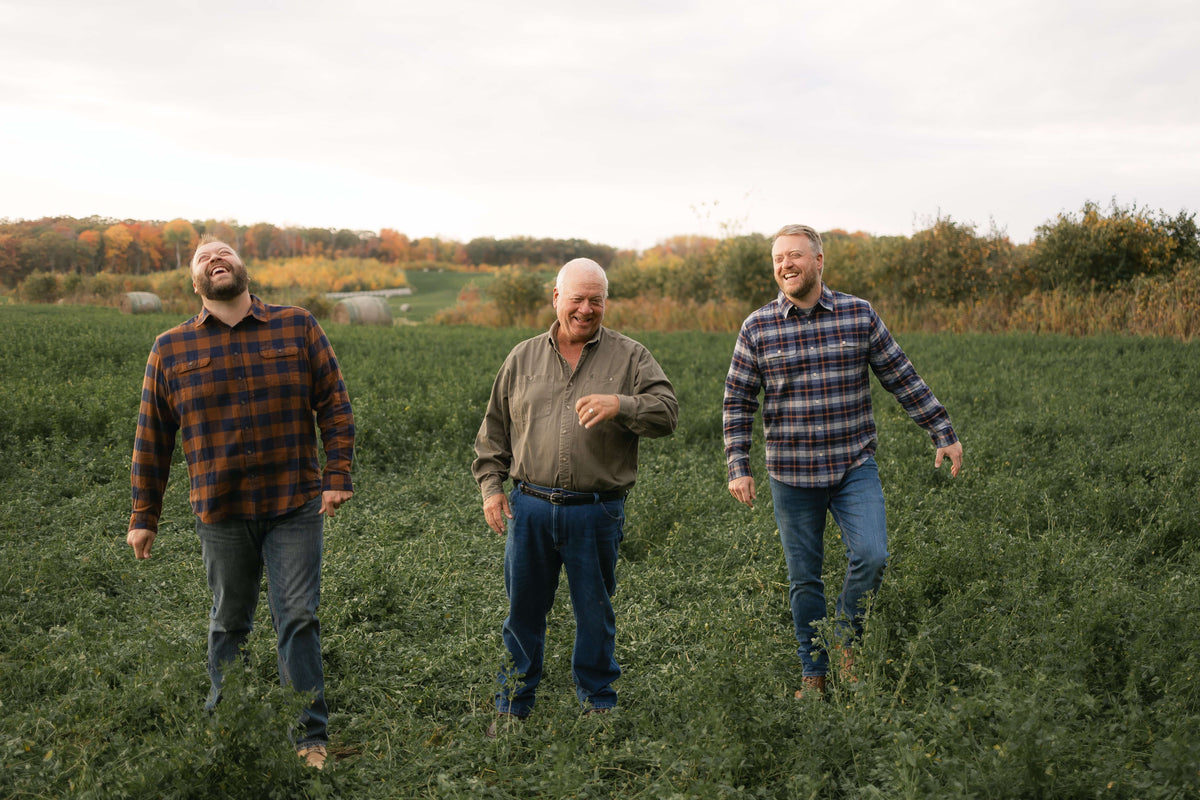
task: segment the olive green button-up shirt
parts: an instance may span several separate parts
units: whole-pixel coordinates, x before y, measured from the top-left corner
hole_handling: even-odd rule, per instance
[[[574,371],[557,349],[557,321],[548,332],[521,342],[510,352],[496,377],[485,416],[476,438],[472,471],[484,498],[504,491],[503,482],[509,478],[542,486],[585,492],[630,489],[635,484],[639,436],[660,437],[672,433],[678,421],[678,406],[671,383],[645,346],[619,333],[603,327],[587,342]],[[618,395],[620,402],[619,415],[587,429],[580,424],[574,407],[579,398],[592,394]]]

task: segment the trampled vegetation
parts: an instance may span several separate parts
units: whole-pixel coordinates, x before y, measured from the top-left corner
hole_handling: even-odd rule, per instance
[[[226,700],[214,718],[203,715],[205,630],[209,602],[179,463],[153,559],[136,563],[126,545],[129,456],[144,360],[153,336],[180,316],[122,316],[113,309],[0,306],[0,587],[0,784],[6,797],[707,798],[1186,798],[1200,791],[1200,474],[1194,406],[1200,387],[1200,351],[1194,343],[1126,337],[907,334],[899,339],[949,410],[966,444],[966,470],[956,481],[932,469],[932,446],[886,394],[876,401],[894,555],[859,655],[860,683],[835,686],[827,702],[800,702],[784,570],[768,498],[751,512],[727,496],[721,450],[720,399],[732,334],[643,333],[679,392],[682,420],[673,438],[645,442],[622,551],[617,598],[621,709],[605,717],[580,717],[569,682],[572,616],[564,590],[552,615],[545,686],[535,716],[493,741],[484,738],[505,610],[499,538],[486,530],[469,470],[472,440],[502,356],[529,331],[427,326],[374,329],[328,326],[354,401],[360,431],[355,497],[328,526],[322,616],[335,763],[321,775],[301,768],[285,737],[295,701],[277,688],[270,620],[261,608],[247,670],[233,672]],[[827,586],[840,584],[838,558],[829,559]],[[827,549],[840,551],[832,525]]]

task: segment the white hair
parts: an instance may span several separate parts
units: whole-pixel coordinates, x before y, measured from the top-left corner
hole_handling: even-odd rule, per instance
[[[563,289],[564,278],[568,271],[575,273],[586,273],[595,276],[602,282],[604,289],[604,297],[608,298],[608,281],[606,272],[602,266],[592,259],[584,258],[576,258],[566,263],[558,272],[555,283],[555,289],[561,293]]]

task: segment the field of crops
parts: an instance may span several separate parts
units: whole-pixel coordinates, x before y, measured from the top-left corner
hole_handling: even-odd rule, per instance
[[[858,656],[861,681],[833,689],[825,702],[794,700],[799,673],[769,497],[750,512],[727,496],[721,447],[720,398],[732,334],[641,334],[676,385],[682,414],[675,436],[643,443],[639,485],[630,499],[617,596],[620,709],[603,717],[580,717],[570,682],[571,614],[565,590],[552,613],[545,680],[534,717],[495,740],[486,739],[493,674],[503,658],[502,540],[486,529],[469,469],[472,443],[495,372],[508,348],[531,331],[404,326],[387,329],[326,326],[343,366],[359,426],[355,498],[327,525],[322,620],[334,763],[322,774],[302,768],[285,738],[297,701],[276,687],[273,635],[263,602],[246,670],[231,670],[225,701],[212,718],[202,712],[208,596],[179,462],[152,560],[136,563],[124,540],[129,504],[128,471],[142,370],[153,337],[178,317],[123,316],[109,309],[2,306],[0,327],[0,797],[707,798],[1186,798],[1200,793],[1200,380],[1200,345],[1131,338],[911,335],[897,337],[951,413],[967,450],[963,476],[933,470],[931,443],[882,391],[875,400],[893,557]],[[826,586],[840,586],[840,558],[828,560]],[[827,552],[841,552],[831,525]]]

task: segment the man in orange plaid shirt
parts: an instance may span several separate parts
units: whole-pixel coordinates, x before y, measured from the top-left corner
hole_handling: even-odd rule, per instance
[[[317,321],[303,308],[268,305],[249,293],[248,274],[236,252],[222,241],[202,240],[192,259],[193,287],[203,300],[202,313],[159,336],[151,350],[144,379],[131,472],[133,509],[127,539],[139,560],[151,557],[177,433],[181,433],[191,483],[190,496],[213,602],[210,618],[208,655],[211,690],[206,707],[212,711],[220,700],[221,670],[238,656],[251,629],[264,568],[267,572],[269,605],[275,629],[281,682],[315,698],[302,713],[295,737],[298,752],[312,767],[323,768],[327,744],[327,714],[317,615],[324,520],[353,494],[350,474],[355,428],[349,399],[334,352]],[[315,429],[319,428],[326,457],[324,470],[319,465]]]

